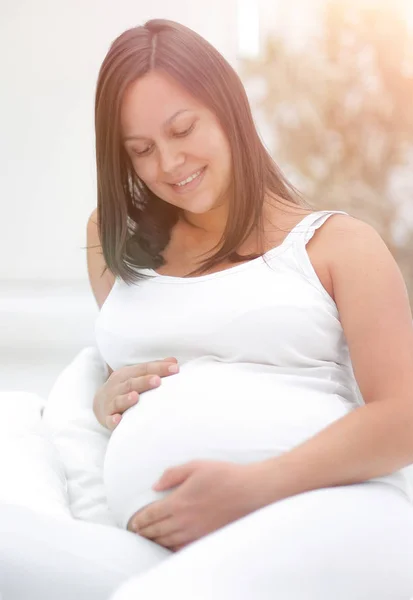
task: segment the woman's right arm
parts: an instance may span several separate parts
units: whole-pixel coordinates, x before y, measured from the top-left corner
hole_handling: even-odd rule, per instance
[[[96,301],[100,310],[115,282],[115,277],[108,269],[103,273],[106,266],[99,237],[97,223],[97,207],[91,214],[87,223],[87,267],[90,285]],[[109,375],[113,372],[108,364]]]
[[[115,428],[122,418],[122,413],[138,402],[140,394],[160,385],[161,378],[172,374],[178,371],[177,360],[173,356],[161,360],[124,367],[114,372],[108,364],[109,376],[106,382],[97,390],[93,402],[93,411],[98,421],[104,426],[111,430]],[[115,283],[115,276],[107,269],[103,274],[105,263],[98,233],[97,220],[97,208],[90,215],[87,225],[87,265],[89,280],[96,301],[100,310]],[[174,370],[170,371],[171,366]]]
[[[103,273],[106,266],[98,233],[97,220],[97,209],[95,209],[90,216],[87,225],[87,266],[89,279],[92,290],[100,310],[115,282],[115,277],[108,269]]]

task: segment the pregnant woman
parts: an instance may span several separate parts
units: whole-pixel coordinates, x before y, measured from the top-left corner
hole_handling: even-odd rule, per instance
[[[105,465],[105,481],[109,503],[121,528],[128,528],[168,549],[181,550],[172,558],[134,583],[137,597],[224,598],[301,598],[305,584],[305,598],[401,598],[413,593],[413,507],[402,467],[413,461],[413,334],[411,314],[402,278],[386,246],[371,227],[347,215],[307,209],[281,175],[257,136],[245,92],[236,74],[215,49],[189,29],[170,22],[153,21],[122,34],[112,46],[102,66],[97,87],[96,116],[98,183],[98,228],[106,265],[115,281],[96,322],[96,341],[111,370],[172,355],[178,360],[179,374],[166,378],[126,412],[110,438]],[[396,524],[400,508],[405,520]]]
[[[98,420],[113,430],[107,449],[104,471],[108,500],[120,528],[106,528],[84,523],[44,527],[51,546],[56,537],[70,553],[49,590],[50,598],[109,598],[115,582],[134,574],[112,597],[117,600],[173,598],[183,600],[408,600],[413,594],[413,504],[404,468],[413,461],[413,330],[411,313],[403,279],[384,242],[370,226],[342,212],[312,211],[286,182],[258,137],[243,86],[232,68],[216,50],[191,30],[170,21],[156,20],[125,32],[112,44],[100,70],[96,95],[96,134],[98,205],[88,224],[89,268],[93,290],[101,309],[96,322],[96,342],[112,373],[93,403]],[[67,596],[67,583],[80,580],[78,595]],[[94,540],[93,559],[82,563],[81,556]],[[34,518],[24,520],[24,531],[35,529]],[[46,580],[47,551],[40,570]]]

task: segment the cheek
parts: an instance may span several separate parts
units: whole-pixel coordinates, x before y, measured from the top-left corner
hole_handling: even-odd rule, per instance
[[[147,159],[140,161],[135,161],[134,166],[135,172],[140,179],[150,187],[156,185],[158,170],[156,163],[152,160]]]
[[[223,175],[228,175],[227,174],[231,167],[231,152],[227,141],[225,137],[220,133],[218,133],[213,136],[209,138],[208,147],[209,154],[214,162],[219,166],[219,168]]]
[[[228,143],[222,131],[217,126],[210,126],[208,127],[203,127],[201,131],[193,138],[191,144],[193,153],[206,158],[211,162],[220,162],[228,151]]]

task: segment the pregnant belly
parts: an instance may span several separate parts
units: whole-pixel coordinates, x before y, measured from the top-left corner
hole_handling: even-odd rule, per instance
[[[348,412],[348,408],[342,400],[334,394],[313,390],[284,381],[273,373],[251,373],[233,365],[219,363],[211,366],[187,366],[177,375],[162,380],[161,386],[142,395],[139,403],[127,411],[110,438],[104,463],[104,478],[109,505],[119,525],[125,528],[132,513],[171,492],[154,492],[151,487],[166,468],[197,459],[219,460],[248,463],[276,456],[294,447]]]

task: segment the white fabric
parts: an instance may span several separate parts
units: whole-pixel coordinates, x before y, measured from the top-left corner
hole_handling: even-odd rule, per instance
[[[225,527],[180,551],[146,573],[130,579],[109,600],[194,600],[411,600],[413,596],[413,508],[403,493],[392,486],[377,482],[368,482],[358,485],[321,489],[301,494],[271,505]]]
[[[109,505],[121,527],[125,527],[131,515],[143,506],[167,494],[154,492],[151,487],[167,467],[194,459],[219,459],[237,462],[252,462],[279,455],[298,445],[363,403],[353,372],[348,348],[336,305],[317,277],[306,250],[306,245],[316,231],[334,212],[324,211],[308,215],[289,233],[283,244],[269,251],[265,256],[220,272],[193,278],[162,276],[148,270],[149,279],[136,285],[127,285],[118,277],[98,316],[95,325],[97,345],[106,362],[114,369],[167,356],[176,356],[181,366],[180,374],[162,380],[161,386],[144,394],[139,403],[127,411],[109,441],[105,462],[105,482]],[[374,480],[388,482],[412,497],[405,472],[401,470]]]
[[[0,503],[8,503],[31,508],[38,512],[57,517],[71,517],[67,493],[67,485],[64,470],[54,446],[48,436],[40,416],[44,405],[43,399],[37,395],[25,392],[1,391],[0,399]]]
[[[111,593],[123,582],[133,575],[145,572],[157,565],[171,554],[168,550],[134,534],[114,527],[72,519],[65,519],[47,516],[16,506],[0,505],[0,600],[108,600]]]
[[[108,375],[105,363],[95,347],[87,347],[81,351],[59,376],[55,382],[49,395],[43,414],[43,421],[64,465],[67,481],[70,506],[72,513],[75,518],[107,525],[116,525],[108,506],[103,481],[103,463],[110,432],[99,424],[92,409],[95,392],[106,380]]]
[[[0,591],[4,600],[104,599],[132,575],[139,573],[119,590],[112,600],[175,598],[259,600],[301,600],[304,589],[307,600],[343,599],[408,600],[413,594],[413,534],[412,511],[403,482],[407,468],[382,482],[317,490],[273,504],[197,542],[176,555],[129,532],[106,526],[115,523],[106,501],[102,467],[110,433],[96,422],[92,409],[93,395],[108,375],[100,350],[85,348],[57,379],[40,422],[43,400],[35,395],[4,392],[0,397],[0,457]],[[116,467],[138,495],[135,503],[131,494],[116,517],[123,527],[127,513],[156,498],[149,488],[166,466],[196,457],[228,458],[237,461],[257,460],[283,450],[361,404],[349,364],[345,362],[347,350],[332,302],[316,278],[305,251],[305,243],[330,213],[322,213],[308,230],[302,224],[279,249],[266,255],[268,266],[259,260],[223,273],[189,280],[159,276],[147,284],[143,305],[138,297],[145,287],[125,289],[117,282],[95,325],[103,355],[112,368],[174,354],[183,366],[180,374],[163,380],[160,388],[144,394],[137,408],[129,410],[112,437],[112,478]],[[260,310],[267,325],[274,300],[281,314],[271,335],[258,327]],[[212,326],[215,297],[222,303],[232,288],[224,320]],[[307,375],[300,383],[279,359],[289,350],[293,365]],[[321,352],[310,366],[302,349]],[[283,294],[287,285],[295,291],[294,302]],[[124,444],[125,455],[116,461],[116,446]],[[293,311],[297,328],[290,332],[287,325]],[[88,523],[70,518],[69,501],[74,515]],[[299,388],[299,394],[291,394],[291,382]],[[157,326],[149,317],[158,310]],[[196,323],[197,310],[207,317]],[[277,367],[277,386],[270,369]],[[110,313],[121,300],[118,315]],[[258,420],[260,410],[267,411],[264,420]],[[161,312],[162,296],[168,308]]]
[[[354,600],[409,600],[413,595],[413,510],[403,494],[395,488],[382,483],[364,483],[358,485],[323,489],[297,495],[266,507],[231,524],[174,554],[128,531],[96,524],[46,517],[18,507],[0,506],[0,592],[5,600],[161,600]]]

